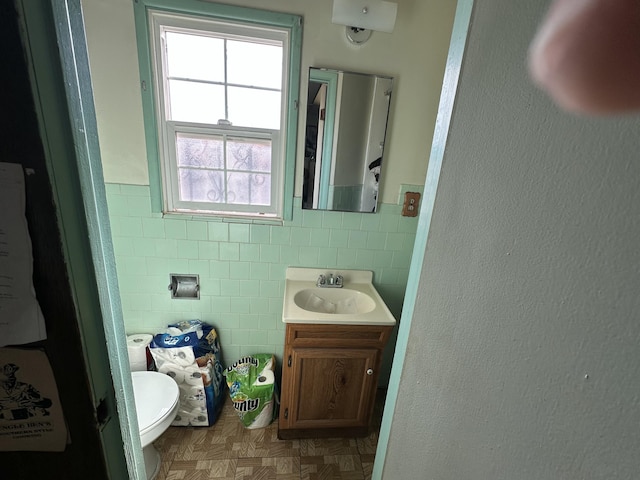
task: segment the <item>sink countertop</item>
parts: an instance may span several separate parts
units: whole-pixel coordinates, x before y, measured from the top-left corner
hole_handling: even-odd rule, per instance
[[[372,283],[373,275],[371,271],[358,270],[322,269],[294,267],[287,267],[283,306],[283,323],[291,323],[361,325],[395,325],[396,321]],[[334,288],[322,287],[317,287],[316,282],[320,274],[327,275],[330,273],[343,276],[344,290],[355,290],[369,295],[376,304],[373,310],[365,313],[349,314],[320,313],[306,310],[298,306],[294,301],[296,293],[308,289],[317,289],[319,295],[326,290],[334,290]]]

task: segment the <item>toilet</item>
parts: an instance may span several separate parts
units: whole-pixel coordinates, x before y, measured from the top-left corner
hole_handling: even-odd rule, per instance
[[[132,378],[136,410],[145,465],[148,480],[155,479],[160,469],[161,458],[159,453],[152,443],[163,434],[173,421],[177,413],[179,401],[179,387],[172,378],[164,374],[153,371],[132,371]]]

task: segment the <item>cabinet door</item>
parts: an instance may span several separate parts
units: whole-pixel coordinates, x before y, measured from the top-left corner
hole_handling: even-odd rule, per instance
[[[291,356],[291,367],[284,366],[285,375],[291,375],[289,386],[291,395],[287,395],[287,404],[282,403],[284,408],[288,408],[286,428],[303,429],[367,426],[372,405],[378,375],[375,371],[377,364],[378,349],[310,348],[292,348],[288,350]]]

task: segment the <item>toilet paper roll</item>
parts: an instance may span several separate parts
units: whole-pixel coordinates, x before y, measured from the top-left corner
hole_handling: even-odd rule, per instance
[[[163,373],[173,378],[176,382],[176,383],[180,384],[184,383],[185,379],[185,375],[184,368],[175,364],[169,363],[168,362],[163,364],[158,368],[158,372]]]
[[[127,336],[127,346],[130,368],[131,366],[131,371],[142,371],[147,370],[147,350],[154,337],[150,334],[136,334]]]
[[[179,281],[175,284],[175,288],[173,294],[173,298],[198,298],[199,285],[196,283],[188,281]]]
[[[192,347],[180,347],[167,349],[165,353],[170,356],[171,362],[182,367],[192,366],[195,362],[195,357]]]
[[[205,391],[202,385],[198,386],[189,385],[189,384],[184,383],[179,386],[179,394],[181,399],[187,399],[187,398],[203,396]]]
[[[264,369],[253,384],[252,386],[273,385],[275,381],[275,376],[273,370]]]
[[[184,382],[190,385],[197,386],[202,386],[203,384],[202,375],[200,369],[196,366],[191,366],[183,368],[184,374]]]
[[[180,336],[183,332],[179,328],[175,327],[168,327],[165,333],[172,336]]]
[[[187,408],[197,408],[201,407],[206,406],[206,401],[205,399],[195,398],[189,398],[184,401],[184,407]]]
[[[137,360],[135,361],[130,360],[129,364],[131,373],[132,372],[139,371],[146,371],[148,367],[146,360],[144,361]]]
[[[204,388],[190,385],[185,383],[180,385],[180,404],[182,408],[189,411],[197,407],[206,407],[206,396]]]
[[[171,424],[173,426],[188,426],[189,424],[189,419],[184,413],[179,411],[176,415],[174,419]]]
[[[208,415],[206,409],[200,407],[196,407],[184,415],[189,419],[189,424],[195,426],[208,426]]]

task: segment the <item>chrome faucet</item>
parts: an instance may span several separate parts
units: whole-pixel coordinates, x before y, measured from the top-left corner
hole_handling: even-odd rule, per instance
[[[317,280],[316,285],[323,288],[343,288],[343,278],[340,274],[334,277],[333,273],[329,273],[327,278],[324,274],[320,274]]]

